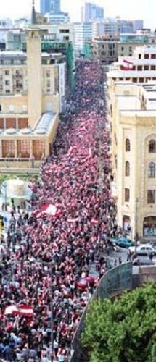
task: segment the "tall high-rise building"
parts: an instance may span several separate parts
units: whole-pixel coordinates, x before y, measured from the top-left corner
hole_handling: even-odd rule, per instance
[[[103,21],[104,19],[104,8],[97,5],[91,2],[89,2],[85,1],[84,6],[82,9],[82,21],[86,22],[99,21]]]
[[[40,9],[42,14],[48,13],[52,13],[55,14],[60,12],[60,0],[40,0]]]

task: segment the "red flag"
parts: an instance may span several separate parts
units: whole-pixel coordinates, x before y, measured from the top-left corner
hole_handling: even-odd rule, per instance
[[[133,70],[134,66],[133,62],[129,61],[125,59],[123,59],[122,69],[125,70]]]
[[[24,316],[29,317],[33,316],[34,312],[33,314],[33,308],[31,306],[27,305],[20,305],[19,308],[19,312],[21,316]]]

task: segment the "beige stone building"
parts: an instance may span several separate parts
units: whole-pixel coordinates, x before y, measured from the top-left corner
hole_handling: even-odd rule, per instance
[[[15,166],[15,160],[22,161],[41,160],[43,156],[48,156],[55,136],[58,124],[58,117],[60,106],[59,83],[60,73],[64,78],[63,70],[60,72],[60,65],[64,65],[65,59],[61,54],[54,54],[41,53],[41,31],[35,23],[28,29],[27,44],[27,52],[1,52],[0,55],[0,156],[1,168],[7,159]]]
[[[156,81],[156,46],[139,46],[135,48],[135,49],[132,56],[123,57],[119,57],[117,62],[113,64],[112,65],[107,76],[108,80],[108,83],[116,81],[127,81],[135,83],[145,83],[151,81]]]
[[[109,34],[102,35],[104,36],[94,38],[91,42],[91,57],[94,59],[99,59],[102,64],[109,64],[116,61],[118,56],[118,46],[119,36],[114,34],[115,35]]]
[[[142,67],[142,70],[138,69],[134,70],[136,79],[143,78],[145,82],[141,84],[132,81],[132,79],[126,81],[126,76],[121,77],[124,79],[118,81],[118,75],[116,80],[111,79],[111,71],[108,75],[108,112],[110,119],[112,146],[111,144],[113,178],[114,176],[113,187],[114,196],[117,197],[118,215],[118,221],[121,227],[129,231],[131,238],[136,239],[150,241],[151,239],[156,240],[156,84],[154,71],[150,67],[155,66],[156,58],[156,48],[151,47],[147,49],[143,48],[139,50],[140,57],[135,64],[136,67]],[[119,65],[119,72],[124,74]],[[148,70],[144,69],[146,63]]]

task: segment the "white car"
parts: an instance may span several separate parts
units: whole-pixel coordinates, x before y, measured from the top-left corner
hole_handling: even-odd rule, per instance
[[[155,256],[156,254],[156,249],[150,244],[141,244],[141,245],[134,247],[136,246],[129,247],[128,250],[130,253],[134,253],[139,256],[146,256],[151,255]]]

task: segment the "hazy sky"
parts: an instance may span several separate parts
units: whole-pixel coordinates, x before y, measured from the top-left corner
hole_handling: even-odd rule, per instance
[[[111,17],[120,16],[121,18],[136,19],[144,19],[145,23],[145,27],[152,27],[154,30],[156,27],[156,16],[155,18],[156,10],[156,0],[127,0],[129,1],[123,0],[95,0],[94,3],[104,7],[105,11],[105,17]],[[0,0],[0,17],[12,17],[17,18],[21,16],[30,14],[31,5],[33,0]],[[80,9],[83,3],[83,0],[62,0],[61,2],[63,11],[68,11],[71,16],[71,21],[80,21]],[[36,0],[36,9],[39,10],[40,8],[40,0]]]

